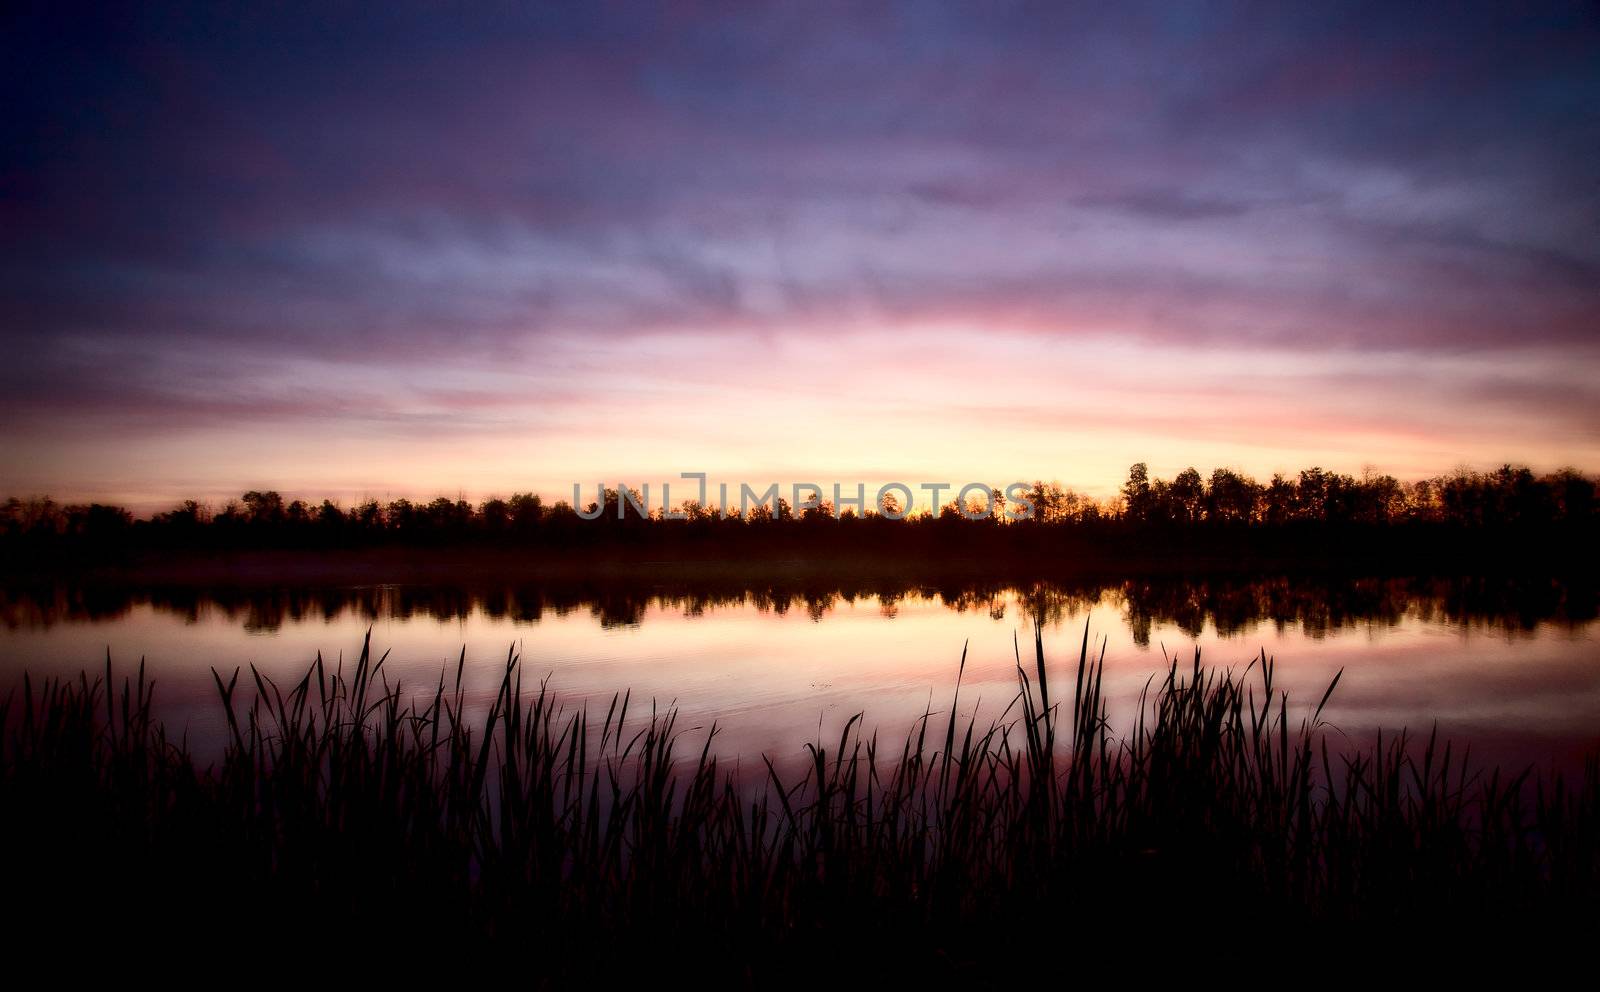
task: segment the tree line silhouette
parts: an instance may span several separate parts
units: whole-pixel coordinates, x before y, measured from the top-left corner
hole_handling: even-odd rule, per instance
[[[1152,478],[1145,463],[1134,464],[1117,497],[1101,501],[1051,482],[1035,482],[1022,500],[1007,501],[1002,486],[960,508],[955,502],[903,516],[891,493],[879,508],[837,514],[828,500],[797,510],[786,500],[750,507],[745,514],[685,500],[669,516],[657,505],[641,513],[639,493],[609,488],[580,512],[564,499],[549,503],[533,492],[474,503],[461,499],[362,501],[351,506],[286,499],[277,491],[249,491],[216,510],[193,499],[144,520],[112,504],[63,505],[47,498],[9,499],[0,513],[0,545],[11,556],[107,551],[298,549],[432,546],[544,547],[563,549],[690,546],[803,553],[831,548],[873,553],[942,548],[976,552],[1095,546],[1121,551],[1158,546],[1176,551],[1274,548],[1318,538],[1394,542],[1396,535],[1487,534],[1553,534],[1565,541],[1593,538],[1599,521],[1595,480],[1573,468],[1538,476],[1528,468],[1507,465],[1490,472],[1467,471],[1408,483],[1374,472],[1359,477],[1313,468],[1264,482],[1222,467],[1205,477],[1191,467],[1168,479]],[[1005,511],[1026,512],[1027,519],[1007,520]]]

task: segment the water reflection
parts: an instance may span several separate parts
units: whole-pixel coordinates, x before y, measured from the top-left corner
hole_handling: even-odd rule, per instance
[[[1323,717],[1352,742],[1370,742],[1379,728],[1439,729],[1486,760],[1575,764],[1600,743],[1600,629],[1594,585],[1527,578],[1211,578],[1190,581],[1139,579],[1094,582],[904,581],[629,583],[618,582],[243,588],[48,586],[0,592],[0,690],[27,670],[38,676],[67,674],[148,660],[165,716],[201,739],[222,734],[211,671],[253,667],[277,681],[298,679],[319,652],[332,663],[351,656],[369,630],[377,649],[392,652],[385,674],[410,686],[430,687],[466,652],[468,688],[485,707],[494,694],[510,647],[570,705],[604,708],[616,691],[679,708],[683,728],[720,727],[717,750],[736,759],[767,753],[782,761],[804,761],[803,743],[837,731],[852,713],[893,740],[949,698],[959,657],[968,645],[961,717],[996,718],[1016,692],[1015,637],[1027,642],[1034,620],[1042,621],[1052,669],[1069,679],[1085,625],[1107,645],[1106,693],[1117,728],[1131,727],[1140,694],[1168,657],[1202,649],[1207,662],[1239,670],[1263,651],[1277,659],[1277,685],[1291,692],[1290,714],[1297,720],[1313,707],[1336,672],[1345,673]]]
[[[1595,620],[1600,603],[1596,585],[1548,577],[1346,578],[1277,576],[1264,578],[1142,579],[1064,582],[839,580],[826,584],[799,581],[660,583],[589,580],[515,584],[201,588],[189,586],[40,585],[0,590],[0,622],[8,629],[47,629],[58,624],[117,620],[140,606],[195,622],[220,616],[250,632],[269,633],[304,622],[409,618],[461,621],[475,615],[516,624],[535,624],[549,616],[588,615],[604,629],[639,627],[650,616],[673,614],[692,619],[720,610],[749,610],[781,617],[796,613],[820,622],[841,607],[869,601],[884,618],[894,618],[906,602],[936,602],[955,613],[981,613],[998,622],[1013,614],[1052,625],[1097,608],[1119,608],[1135,644],[1149,646],[1154,628],[1169,624],[1190,638],[1211,630],[1222,636],[1246,635],[1264,625],[1318,639],[1354,625],[1398,625],[1407,620],[1528,634],[1545,624],[1574,628]]]

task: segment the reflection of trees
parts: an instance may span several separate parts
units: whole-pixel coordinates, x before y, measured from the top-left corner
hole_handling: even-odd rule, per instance
[[[804,594],[807,615],[814,622],[820,621],[832,610],[833,604],[837,598],[836,594],[819,590],[807,590]]]
[[[1359,623],[1395,626],[1408,617],[1423,621],[1466,624],[1510,631],[1529,631],[1542,621],[1576,625],[1596,618],[1597,594],[1593,584],[1516,577],[1422,578],[1369,578],[1355,579],[1274,577],[1262,579],[1211,579],[1184,581],[1127,581],[1119,589],[1130,628],[1137,643],[1148,644],[1153,624],[1172,623],[1189,636],[1198,636],[1208,624],[1223,636],[1244,633],[1267,621],[1283,630],[1293,624],[1314,639]]]
[[[1107,587],[1101,584],[1073,587],[1057,583],[1040,581],[1014,588],[1015,600],[1020,611],[1030,622],[1048,626],[1058,626],[1066,619],[1083,613],[1100,603]]]
[[[1313,638],[1356,624],[1397,625],[1408,618],[1525,632],[1542,623],[1581,625],[1597,617],[1597,587],[1591,582],[1538,577],[1350,578],[1277,576],[1263,578],[1145,579],[1019,582],[979,578],[908,581],[896,578],[836,579],[705,580],[678,584],[556,580],[516,584],[216,588],[46,584],[0,590],[0,620],[10,629],[47,627],[55,623],[118,618],[139,605],[194,621],[217,615],[250,631],[274,631],[287,624],[352,617],[368,622],[387,617],[425,617],[455,622],[476,614],[524,624],[583,611],[605,627],[641,625],[652,610],[694,617],[725,608],[751,608],[781,617],[795,611],[822,622],[836,607],[867,601],[886,617],[895,617],[905,602],[937,602],[954,611],[1004,619],[1014,605],[1017,619],[1054,626],[1103,604],[1120,607],[1137,643],[1149,644],[1155,626],[1170,624],[1192,637],[1210,627],[1224,635],[1247,633],[1259,624],[1297,627]]]

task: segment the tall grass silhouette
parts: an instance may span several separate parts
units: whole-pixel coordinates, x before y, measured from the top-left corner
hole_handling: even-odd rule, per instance
[[[1368,749],[1332,750],[1320,716],[1338,677],[1310,716],[1295,722],[1265,654],[1240,673],[1172,660],[1144,689],[1132,727],[1115,735],[1103,693],[1105,645],[1093,651],[1086,628],[1074,672],[1050,672],[1037,630],[1030,659],[1018,648],[1015,699],[992,723],[957,718],[965,650],[946,713],[926,712],[905,739],[887,746],[854,716],[836,737],[806,744],[804,768],[729,769],[713,752],[714,726],[689,753],[675,714],[615,696],[603,713],[564,708],[544,683],[528,684],[514,652],[485,710],[463,690],[466,656],[424,691],[389,681],[368,638],[352,668],[316,661],[296,684],[280,685],[258,671],[215,676],[227,742],[209,764],[153,717],[153,685],[143,668],[117,681],[108,658],[104,675],[24,683],[0,708],[0,777],[14,898],[51,920],[91,907],[136,906],[117,926],[301,936],[323,921],[341,934],[515,937],[536,933],[552,947],[593,947],[612,936],[669,947],[681,939],[755,961],[828,941],[906,940],[956,961],[983,933],[1129,920],[1154,911],[1166,918],[1318,924],[1592,918],[1600,889],[1600,774],[1593,759],[1579,781],[1474,768],[1446,742],[1394,734]]]

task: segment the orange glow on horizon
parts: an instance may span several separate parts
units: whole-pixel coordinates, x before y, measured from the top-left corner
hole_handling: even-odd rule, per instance
[[[165,424],[142,431],[135,422],[12,435],[6,442],[11,492],[116,502],[150,513],[188,497],[219,503],[251,488],[269,488],[307,500],[455,496],[476,499],[525,491],[570,501],[572,485],[671,483],[675,502],[692,493],[679,473],[701,471],[732,485],[804,482],[877,485],[1055,480],[1097,499],[1114,497],[1131,463],[1144,460],[1154,475],[1168,478],[1186,467],[1230,467],[1262,479],[1316,465],[1356,475],[1368,467],[1406,480],[1514,461],[1542,470],[1600,465],[1600,429],[1577,409],[1551,409],[1538,398],[1587,388],[1582,365],[1555,351],[1498,356],[1185,346],[1099,336],[1064,344],[1031,336],[935,326],[857,330],[844,340],[797,332],[719,352],[698,335],[662,336],[634,342],[574,344],[543,362],[510,362],[490,370],[466,362],[426,372],[299,366],[294,373],[306,410],[242,421]],[[583,358],[579,379],[545,370]],[[288,392],[292,385],[267,380],[262,390]],[[341,400],[336,410],[321,407],[330,393]]]

